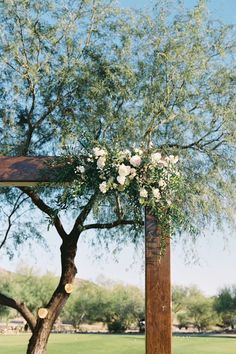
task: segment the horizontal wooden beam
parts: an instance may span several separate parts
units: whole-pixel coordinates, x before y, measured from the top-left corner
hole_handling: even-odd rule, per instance
[[[54,177],[49,174],[42,172],[48,169],[50,161],[52,161],[53,157],[25,157],[21,156],[17,157],[12,157],[0,156],[0,186],[5,186],[9,187],[16,186],[30,186],[52,181]]]

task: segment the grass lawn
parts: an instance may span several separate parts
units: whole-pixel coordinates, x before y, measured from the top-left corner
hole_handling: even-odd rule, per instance
[[[61,335],[57,334],[55,335],[51,335],[48,350],[48,354],[145,354],[144,343],[144,336],[133,336],[127,335],[123,336],[109,335]],[[203,338],[179,337],[174,339],[174,354],[236,354],[236,338]],[[0,354],[25,354],[26,344],[28,340],[28,336],[24,335],[10,336],[0,336]]]

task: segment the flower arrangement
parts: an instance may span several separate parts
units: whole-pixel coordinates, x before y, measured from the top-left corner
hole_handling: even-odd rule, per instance
[[[122,150],[113,150],[106,148],[97,146],[92,149],[90,153],[77,163],[74,170],[75,174],[75,182],[79,184],[80,188],[84,185],[93,184],[94,188],[97,184],[98,191],[105,196],[111,193],[124,193],[138,196],[139,204],[148,207],[153,210],[170,208],[174,200],[175,194],[177,190],[180,179],[180,175],[177,168],[178,156],[168,155],[170,156],[164,156],[155,149],[146,149],[137,148]]]

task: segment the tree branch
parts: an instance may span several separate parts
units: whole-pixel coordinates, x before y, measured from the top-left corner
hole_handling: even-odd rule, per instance
[[[73,228],[71,232],[71,234],[76,234],[79,227],[83,225],[83,224],[90,212],[96,199],[97,195],[96,191],[90,198],[88,202],[83,208],[81,212],[77,218],[74,224]]]
[[[111,223],[96,223],[92,224],[84,225],[84,230],[95,229],[110,229],[119,226],[129,225],[133,225],[137,224],[144,225],[144,222],[140,221],[139,222],[132,220],[119,220],[119,219]]]
[[[18,311],[28,323],[32,333],[36,325],[36,320],[34,316],[27,306],[22,302],[19,302],[15,300],[0,293],[0,305],[10,307]]]
[[[53,223],[60,236],[63,240],[68,236],[64,229],[64,228],[58,215],[53,208],[49,207],[39,196],[39,195],[29,188],[23,187],[19,187],[21,191],[28,195],[32,201],[41,211],[49,216]]]
[[[28,198],[29,197],[26,197],[20,201],[21,196],[25,193],[21,193],[16,200],[16,201],[13,206],[13,208],[10,214],[7,216],[8,220],[8,225],[7,229],[5,233],[5,235],[0,245],[0,250],[3,247],[6,242],[8,235],[14,222],[14,219],[12,222],[12,217],[14,214],[20,207]]]
[[[192,142],[192,143],[184,145],[180,145],[175,143],[173,144],[167,144],[160,146],[164,148],[167,147],[183,149],[193,149],[195,148],[202,149],[207,146],[214,143],[218,143],[222,137],[223,138],[225,135],[225,134],[219,132],[223,125],[223,123],[221,123],[214,129],[209,131],[197,140]],[[218,131],[218,135],[209,140],[204,140],[214,133],[217,133]]]

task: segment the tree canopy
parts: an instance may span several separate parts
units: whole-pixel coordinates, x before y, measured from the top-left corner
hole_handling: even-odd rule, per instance
[[[234,328],[236,320],[236,287],[234,286],[228,287],[221,288],[217,295],[214,302],[214,307],[216,311],[222,318],[223,323],[226,327],[230,325],[232,329]]]
[[[1,84],[0,91],[1,113],[0,121],[1,135],[0,153],[7,155],[82,154],[97,145],[125,149],[140,145],[147,148],[152,144],[164,154],[174,154],[180,156],[181,172],[185,179],[185,185],[180,204],[187,221],[183,226],[190,231],[202,230],[209,221],[233,220],[233,213],[235,202],[235,85],[235,67],[232,60],[235,47],[234,28],[220,23],[208,20],[204,1],[200,1],[194,9],[169,15],[167,5],[156,7],[152,15],[121,9],[110,2],[102,1],[45,1],[41,4],[35,1],[2,1],[1,22]],[[48,192],[54,215],[61,208],[73,210],[84,205],[84,197],[77,200],[64,195],[62,203],[60,193]],[[108,198],[104,206],[104,194],[97,202],[97,208],[92,217],[100,222],[108,222],[114,215],[114,198]],[[122,214],[131,215],[140,222],[140,212],[135,216],[131,206],[123,199]],[[3,195],[11,201],[19,197],[17,206],[25,196],[9,191]],[[95,192],[90,189],[87,194]]]
[[[5,0],[1,2],[0,21],[0,67],[1,71],[0,92],[0,154],[13,156],[46,155],[70,157],[88,155],[93,148],[105,148],[111,151],[131,150],[135,148],[151,151],[154,147],[162,156],[179,156],[179,170],[183,183],[173,207],[182,212],[174,214],[171,220],[176,233],[184,231],[193,234],[200,232],[211,222],[218,226],[228,222],[234,223],[235,199],[235,61],[235,27],[208,19],[205,1],[201,0],[191,11],[180,7],[173,10],[165,1],[157,3],[149,14],[143,11],[123,10],[112,1],[100,0],[47,0],[40,2],[33,0]],[[27,353],[33,353],[36,344],[43,340],[45,349],[49,331],[69,296],[65,291],[67,285],[73,281],[76,271],[74,259],[80,234],[87,229],[109,230],[109,235],[120,244],[129,240],[139,244],[142,227],[143,209],[139,199],[122,194],[118,198],[116,192],[104,194],[97,184],[89,184],[82,195],[69,187],[1,189],[1,215],[3,230],[0,248],[16,246],[33,238],[42,239],[42,223],[37,214],[38,225],[32,217],[32,210],[40,211],[49,224],[55,227],[62,241],[61,251],[62,273],[59,284],[48,304],[51,315],[43,322],[39,319],[30,321],[34,333]],[[66,213],[72,219],[72,227],[68,233],[63,217]],[[110,243],[107,236],[105,242]]]

